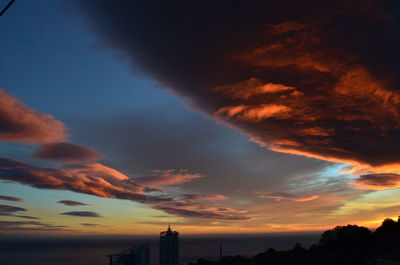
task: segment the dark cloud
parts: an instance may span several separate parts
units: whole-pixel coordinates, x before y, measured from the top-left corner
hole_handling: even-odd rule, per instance
[[[66,129],[65,125],[61,122],[55,119],[52,115],[40,113],[28,107],[14,97],[9,95],[4,91],[0,89],[0,141],[11,142],[22,142],[30,144],[46,143],[51,142],[64,140],[67,136],[65,131]]]
[[[35,150],[34,157],[38,159],[63,162],[70,163],[76,163],[93,162],[103,157],[103,155],[95,150],[95,149],[75,144],[63,142],[57,143],[50,143],[41,145],[38,149]]]
[[[21,198],[10,196],[0,195],[0,200],[5,200],[10,201],[21,202],[24,200]]]
[[[24,208],[18,207],[7,205],[0,205],[0,212],[13,213],[13,212],[26,211],[26,209]]]
[[[87,204],[75,201],[67,200],[61,200],[57,202],[68,206],[82,206],[87,205]]]
[[[87,211],[69,211],[71,212],[67,212],[61,213],[61,215],[65,215],[81,217],[102,217],[101,215],[95,212]]]
[[[356,187],[360,189],[371,190],[395,189],[396,189],[400,188],[400,176],[399,174],[387,173],[374,173],[372,174],[367,174],[359,176],[359,178],[353,183],[357,186]]]
[[[95,32],[105,40],[106,44],[118,50],[136,66],[178,93],[190,99],[195,107],[199,108],[227,124],[248,134],[252,140],[275,151],[308,156],[324,160],[367,164],[377,166],[398,163],[400,153],[399,142],[400,124],[398,103],[400,104],[398,71],[399,64],[397,48],[400,44],[399,32],[399,3],[395,1],[341,1],[296,1],[292,0],[239,2],[221,1],[182,2],[178,1],[126,2],[111,3],[105,0],[80,2],[83,12],[89,19]]]
[[[97,226],[100,224],[90,223],[81,223],[82,226],[91,227]]]

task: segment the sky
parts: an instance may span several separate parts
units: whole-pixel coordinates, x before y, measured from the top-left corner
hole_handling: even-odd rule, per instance
[[[337,225],[356,224],[374,228],[385,218],[399,216],[400,159],[399,66],[399,4],[395,1],[278,1],[233,2],[229,1],[117,1],[96,0],[64,1],[39,0],[35,1],[16,1],[0,20],[0,235],[156,235],[169,224],[182,234],[241,234],[321,231]]]

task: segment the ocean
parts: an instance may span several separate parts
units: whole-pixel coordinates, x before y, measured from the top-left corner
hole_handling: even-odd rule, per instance
[[[130,247],[137,247],[142,245],[146,245],[150,246],[152,263],[154,265],[158,263],[158,237],[134,238],[115,238],[100,237],[96,238],[48,238],[36,239],[32,238],[26,239],[18,238],[0,239],[0,265],[108,265],[106,255],[120,252]],[[300,242],[304,246],[309,246],[318,241],[320,234],[276,234],[272,235],[254,235],[210,236],[206,237],[184,236],[180,236],[180,256],[181,264],[184,265],[191,261],[195,261],[200,258],[215,260],[219,258],[219,246],[221,243],[223,255],[240,255],[251,256],[266,250],[271,247],[278,249],[288,249],[293,247],[296,242]]]

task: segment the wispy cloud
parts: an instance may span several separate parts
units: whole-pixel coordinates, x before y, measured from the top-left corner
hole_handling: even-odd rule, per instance
[[[273,199],[277,201],[284,200],[289,200],[297,202],[305,202],[314,200],[319,198],[321,196],[317,195],[308,195],[296,194],[285,192],[256,192],[256,195],[260,198],[269,199]]]
[[[145,185],[153,186],[165,186],[176,185],[186,183],[204,177],[203,175],[195,173],[190,173],[187,169],[180,170],[176,170],[171,169],[167,170],[153,170],[153,174],[149,176],[145,177],[135,178],[134,180],[138,183]]]
[[[183,197],[184,200],[188,202],[197,201],[217,201],[229,199],[226,196],[218,194],[185,194]]]

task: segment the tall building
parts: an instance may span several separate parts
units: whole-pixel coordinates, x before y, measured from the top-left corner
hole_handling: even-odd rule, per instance
[[[143,247],[135,248],[137,249],[130,248],[120,253],[111,255],[108,255],[110,265],[150,265],[150,248],[146,246],[141,246]]]
[[[179,265],[179,233],[175,231],[172,231],[170,226],[168,226],[168,230],[160,233],[160,241],[159,264],[162,265]]]

